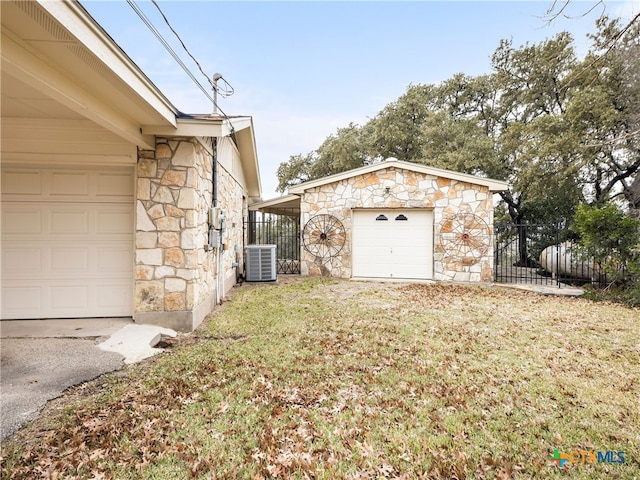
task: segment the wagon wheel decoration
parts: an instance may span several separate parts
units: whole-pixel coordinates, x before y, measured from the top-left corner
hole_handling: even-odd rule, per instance
[[[306,250],[313,255],[324,260],[331,258],[338,254],[342,249],[346,240],[346,236],[345,229],[341,221],[332,215],[322,214],[310,218],[303,228],[302,237],[303,244]]]
[[[444,219],[440,232],[440,243],[446,260],[453,262],[459,262],[467,266],[476,264],[479,260],[487,254],[490,246],[490,232],[487,223],[479,216],[469,213],[461,213]]]

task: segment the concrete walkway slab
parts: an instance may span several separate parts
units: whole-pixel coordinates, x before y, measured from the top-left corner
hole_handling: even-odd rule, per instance
[[[581,288],[572,287],[567,285],[561,287],[549,285],[523,284],[516,284],[512,283],[508,284],[504,283],[496,284],[496,285],[502,287],[524,290],[544,295],[578,297],[584,295],[584,290]]]
[[[131,324],[123,327],[112,335],[109,339],[98,345],[98,348],[104,351],[116,352],[125,357],[124,364],[132,364],[161,352],[163,349],[153,348],[163,337],[176,337],[177,333],[173,330],[157,326],[147,325],[139,325]]]
[[[23,320],[4,320],[0,321],[0,338],[74,338],[103,337],[111,335],[121,328],[126,325],[133,324],[132,318],[122,317],[115,318],[91,318],[69,319]]]

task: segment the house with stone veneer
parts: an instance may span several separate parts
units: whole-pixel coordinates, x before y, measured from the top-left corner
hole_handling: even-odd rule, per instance
[[[285,197],[254,204],[251,208],[258,211],[277,212],[287,207],[299,211],[302,242],[300,257],[301,275],[353,278],[479,282],[491,281],[493,272],[493,194],[507,189],[508,185],[504,182],[392,159],[293,186]]]
[[[193,330],[235,283],[243,263],[243,220],[251,203],[260,199],[261,191],[252,118],[247,116],[187,115],[179,112],[79,3],[62,1],[8,1],[0,2],[2,27],[1,74],[2,279],[1,320],[112,317],[132,317],[136,322],[156,324],[182,330]]]

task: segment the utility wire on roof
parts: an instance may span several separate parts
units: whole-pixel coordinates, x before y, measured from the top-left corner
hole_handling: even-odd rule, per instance
[[[200,83],[193,74],[176,53],[160,33],[137,5],[134,0],[126,0],[131,7],[138,15],[145,24],[156,37],[174,59],[208,98],[213,102],[213,99],[207,90]]]
[[[171,25],[165,15],[156,1],[157,0],[152,0],[152,2],[159,12],[162,17],[169,28],[173,33],[181,44],[186,53],[188,54],[198,67],[203,76],[204,76],[212,87],[216,88],[212,81],[209,77],[204,71],[197,59],[192,55],[179,35]]]
[[[185,72],[226,119],[230,120],[229,116],[222,110],[206,88],[199,82],[195,76],[177,54],[145,14],[137,5],[134,0],[127,0],[127,2],[140,18],[143,22],[160,42],[174,59],[182,68]],[[200,71],[205,77],[213,88],[217,88],[203,70],[199,63],[195,58],[188,50],[180,37],[174,29],[170,25],[167,18],[164,14],[155,0],[151,0],[154,4],[171,30],[176,36],[184,49],[197,65]],[[236,135],[232,124],[230,124],[232,136]]]

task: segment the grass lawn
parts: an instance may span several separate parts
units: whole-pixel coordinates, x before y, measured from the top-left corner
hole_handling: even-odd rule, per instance
[[[113,375],[99,393],[53,417],[26,440],[3,443],[2,478],[105,478],[128,479],[234,478],[431,478],[435,479],[496,478],[640,479],[640,312],[620,306],[570,298],[548,297],[513,290],[451,285],[399,285],[304,278],[286,283],[242,286],[204,325],[164,354]],[[572,459],[559,469],[549,461],[556,449]],[[599,451],[602,459],[619,460],[621,451],[625,463],[596,462]]]

